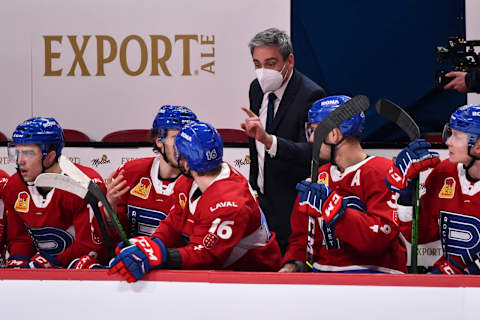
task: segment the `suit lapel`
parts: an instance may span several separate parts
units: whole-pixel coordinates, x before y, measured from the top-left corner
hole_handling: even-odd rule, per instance
[[[280,102],[278,109],[273,120],[272,128],[272,132],[276,132],[277,129],[282,120],[285,115],[288,108],[292,105],[298,91],[299,81],[298,74],[294,68],[293,74],[286,88],[281,101]]]

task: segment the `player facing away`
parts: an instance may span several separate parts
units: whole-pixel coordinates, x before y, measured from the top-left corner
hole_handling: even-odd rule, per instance
[[[448,148],[449,158],[440,162],[437,152],[429,152],[430,143],[420,139],[413,142],[400,152],[397,158],[396,165],[386,179],[387,185],[393,189],[402,192],[399,201],[399,214],[402,232],[409,241],[411,237],[411,223],[412,219],[411,200],[406,186],[408,180],[416,177],[420,172],[429,168],[433,168],[425,182],[425,188],[421,196],[421,211],[419,217],[418,243],[426,243],[441,240],[443,252],[443,256],[434,264],[432,273],[441,274],[480,274],[480,211],[480,157],[480,105],[463,105],[454,112],[444,129],[443,139]]]
[[[257,199],[245,178],[228,164],[222,161],[223,151],[223,142],[217,131],[208,123],[198,122],[182,128],[176,138],[177,157],[184,174],[191,175],[193,179],[183,176],[179,179],[187,180],[190,186],[186,193],[176,193],[176,201],[170,212],[151,237],[142,236],[131,239],[133,245],[123,248],[121,243],[117,249],[118,255],[110,264],[112,273],[119,272],[129,283],[138,280],[151,270],[163,268],[176,269],[223,269],[253,271],[277,271],[280,265],[281,253],[274,234],[269,232],[265,219],[259,208]]]
[[[35,178],[40,174],[45,172],[54,173],[61,173],[58,160],[64,145],[64,138],[62,129],[54,118],[35,117],[29,119],[18,125],[12,136],[13,141],[8,150],[10,159],[17,164],[17,172],[8,180],[5,191],[5,207],[7,211],[7,243],[10,256],[7,261],[7,267],[38,268],[66,267],[73,261],[92,252],[98,252],[103,245],[96,224],[93,220],[93,212],[84,200],[74,195],[58,189],[48,189],[38,188],[33,185]],[[104,189],[103,180],[93,169],[77,165],[87,175]]]
[[[406,249],[399,237],[399,229],[395,194],[384,186],[384,178],[392,164],[391,160],[381,157],[367,155],[362,148],[359,141],[366,117],[361,113],[344,122],[329,132],[322,144],[319,157],[330,162],[319,168],[317,183],[306,180],[297,185],[298,195],[291,217],[292,234],[289,240],[289,246],[283,260],[282,272],[304,271],[305,267],[309,216],[315,217],[315,228],[313,248],[313,271],[322,272],[367,272],[400,273],[406,272]],[[324,118],[334,110],[350,99],[346,96],[330,96],[314,102],[308,116],[308,128],[309,140],[313,142],[313,131]]]
[[[6,217],[4,201],[5,193],[4,195],[6,183],[8,182],[9,176],[4,170],[0,170],[0,268],[5,267],[6,242]]]
[[[168,213],[174,202],[173,193],[175,188],[181,190],[188,186],[181,187],[179,179],[181,172],[174,152],[175,138],[180,129],[187,125],[198,121],[196,116],[188,107],[180,106],[163,105],[159,110],[153,122],[151,133],[153,140],[153,149],[157,156],[133,160],[126,163],[110,175],[107,181],[107,198],[118,214],[120,220],[129,237],[144,236],[150,236],[161,222],[167,217]]]

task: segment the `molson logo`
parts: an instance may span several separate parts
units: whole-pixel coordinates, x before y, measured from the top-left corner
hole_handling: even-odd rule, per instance
[[[102,164],[107,164],[111,162],[108,158],[106,154],[102,155],[101,159],[97,158],[96,159],[92,159],[91,162],[93,166],[97,167]]]
[[[138,76],[147,72],[151,76],[158,76],[162,74],[169,77],[173,76],[170,70],[172,66],[171,57],[181,55],[182,67],[181,76],[192,76],[191,56],[192,46],[200,46],[200,71],[215,75],[215,35],[189,34],[178,34],[170,36],[155,34],[144,37],[137,35],[129,35],[122,39],[116,39],[108,35],[85,35],[81,36],[75,35],[44,35],[44,52],[45,62],[43,75],[47,77],[59,77],[65,74],[69,76],[77,76],[77,69],[80,76],[106,76],[105,65],[118,60],[122,71],[129,76]],[[87,64],[84,58],[87,51],[89,55],[96,54],[95,63]],[[62,61],[62,53],[74,54],[73,61]],[[139,61],[132,61],[132,50],[139,50]],[[195,67],[193,74],[198,76],[199,70]],[[150,61],[150,67],[146,68]],[[132,47],[127,50],[128,45]],[[179,46],[175,47],[178,42]]]
[[[234,166],[238,168],[249,165],[251,161],[250,160],[250,156],[248,155],[246,155],[244,159],[238,159],[234,160]]]

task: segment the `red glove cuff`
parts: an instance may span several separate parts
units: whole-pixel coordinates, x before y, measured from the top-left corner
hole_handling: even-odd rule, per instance
[[[324,221],[328,224],[329,224],[342,209],[343,202],[342,204],[343,197],[338,194],[339,193],[333,192],[332,192],[325,202],[325,203],[322,208],[322,217]]]

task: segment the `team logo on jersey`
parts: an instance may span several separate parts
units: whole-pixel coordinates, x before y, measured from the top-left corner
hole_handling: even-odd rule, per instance
[[[318,176],[318,178],[317,183],[319,184],[323,184],[327,186],[328,186],[329,177],[327,172],[321,172]]]
[[[182,211],[185,207],[187,202],[187,198],[185,194],[186,193],[180,193],[179,196],[179,203],[182,209]]]
[[[207,249],[209,250],[214,248],[218,240],[218,237],[214,234],[210,232],[206,234],[203,240],[203,246]]]
[[[143,199],[147,199],[149,195],[152,184],[150,179],[145,177],[142,177],[139,182],[129,193],[133,195],[139,197]]]
[[[456,182],[455,182],[454,178],[450,177],[449,177],[445,179],[444,184],[439,194],[439,198],[453,199],[454,195]]]
[[[29,211],[29,207],[30,197],[28,193],[24,191],[23,191],[18,194],[18,197],[15,203],[14,209],[19,212],[23,212],[25,213]]]

